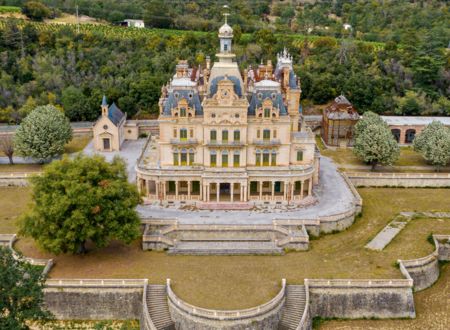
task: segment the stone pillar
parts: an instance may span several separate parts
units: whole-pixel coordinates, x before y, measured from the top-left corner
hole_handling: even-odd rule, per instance
[[[288,195],[287,197],[288,187],[288,182],[284,182],[284,187],[283,196],[284,200],[288,200],[287,199]]]
[[[220,200],[220,183],[216,183],[216,202],[219,202]]]
[[[248,191],[247,193],[248,189],[247,185],[244,185],[243,190],[244,190],[243,197],[243,201],[245,202],[249,200]]]
[[[234,183],[230,183],[230,199],[232,203],[234,200]]]
[[[293,200],[294,198],[294,194],[295,182],[291,182],[291,194],[290,199]]]
[[[308,190],[308,196],[311,196],[312,192],[312,180],[310,177],[309,181]]]
[[[179,189],[179,182],[177,181],[175,181],[175,198],[178,199]]]
[[[164,181],[163,184],[163,199],[166,199],[166,182],[168,181]]]
[[[149,196],[150,192],[150,180],[146,180],[145,183],[146,181],[146,196]]]
[[[276,182],[272,181],[271,184],[271,199],[274,200],[274,183]]]
[[[244,200],[244,196],[245,196],[244,192],[244,188],[242,184],[240,182],[240,202],[243,202]]]
[[[188,199],[190,199],[191,195],[191,181],[188,181]]]
[[[306,181],[301,181],[300,197],[301,201],[303,199],[304,187],[304,182]]]
[[[406,143],[405,139],[406,141],[406,134],[405,129],[401,128],[400,129],[400,133],[399,144],[404,144]]]
[[[262,200],[262,192],[263,182],[261,181],[259,181],[259,199]]]
[[[210,188],[211,184],[209,182],[208,185],[206,187],[206,201],[209,202],[210,200]]]
[[[155,180],[155,190],[156,198],[159,199],[159,182]]]
[[[199,186],[200,192],[199,200],[204,200],[203,197],[203,184],[200,180],[199,182]]]

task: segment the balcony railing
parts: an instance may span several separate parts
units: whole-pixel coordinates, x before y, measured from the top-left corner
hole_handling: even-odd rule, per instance
[[[206,143],[207,146],[221,147],[219,146],[230,147],[242,147],[244,144],[245,143],[241,141],[223,140],[211,140]]]
[[[281,141],[278,139],[257,139],[252,141],[254,145],[264,146],[268,146],[281,145]]]
[[[194,138],[190,138],[192,139],[171,139],[170,142],[171,144],[180,145],[193,145],[198,144],[198,140]]]

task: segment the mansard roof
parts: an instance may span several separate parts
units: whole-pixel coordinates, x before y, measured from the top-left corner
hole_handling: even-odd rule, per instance
[[[258,90],[253,92],[248,110],[248,115],[256,115],[256,109],[261,107],[264,100],[268,99],[272,101],[272,106],[278,108],[280,115],[287,115],[287,110],[283,102],[282,96],[280,92],[276,92],[272,90]]]
[[[173,108],[178,106],[178,101],[184,98],[188,101],[188,106],[195,109],[195,115],[203,115],[203,112],[199,95],[195,90],[179,89],[175,89],[169,92],[168,96],[164,103],[163,114],[169,116],[171,115],[171,111]]]
[[[109,106],[108,111],[108,117],[115,126],[118,126],[120,122],[124,119],[125,115],[117,106],[114,102],[113,102],[111,106]]]

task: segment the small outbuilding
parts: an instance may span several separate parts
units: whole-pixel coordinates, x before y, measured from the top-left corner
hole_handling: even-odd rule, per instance
[[[359,114],[345,96],[341,95],[336,97],[332,104],[327,107],[323,112],[323,118],[321,135],[324,142],[330,146],[342,147],[353,146],[353,141],[354,127],[360,118]]]

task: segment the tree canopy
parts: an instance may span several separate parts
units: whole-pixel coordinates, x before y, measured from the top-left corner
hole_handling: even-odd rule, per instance
[[[43,290],[45,278],[42,275],[42,268],[31,265],[21,257],[15,258],[9,249],[0,246],[0,329],[29,329],[27,322],[31,320],[36,322],[45,321],[53,316],[44,308],[44,299]]]
[[[442,166],[446,166],[450,161],[450,130],[438,121],[434,121],[426,126],[422,132],[416,136],[413,142],[414,149],[420,153],[427,161],[436,166],[438,170]]]
[[[353,151],[358,158],[367,163],[372,165],[372,169],[373,171],[378,164],[385,165],[391,165],[398,159],[400,152],[398,145],[388,126],[378,115],[369,112],[364,114],[362,119],[355,125],[355,141]]]
[[[140,220],[134,208],[141,201],[136,186],[128,182],[124,161],[117,156],[110,164],[101,156],[89,157],[81,154],[72,159],[65,157],[46,166],[42,175],[31,178],[33,203],[31,210],[22,216],[21,227],[21,233],[34,239],[44,249],[55,254],[66,253],[86,253],[86,244],[89,240],[98,247],[106,247],[112,239],[117,239],[129,243],[140,235]]]
[[[63,153],[65,144],[71,140],[72,136],[72,130],[68,118],[52,105],[36,107],[21,123],[16,132],[14,140],[16,150],[24,156],[33,158],[44,161]]]

